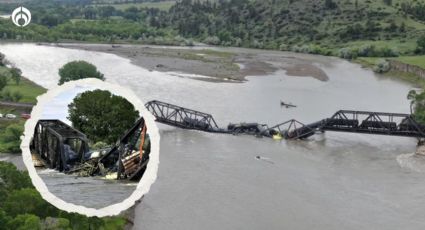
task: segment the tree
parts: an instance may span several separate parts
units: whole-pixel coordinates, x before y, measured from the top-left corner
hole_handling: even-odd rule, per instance
[[[415,51],[416,53],[420,54],[424,54],[425,52],[425,36],[420,37],[417,41],[417,47]]]
[[[107,218],[87,217],[83,215],[61,211],[43,199],[36,189],[33,188],[30,177],[26,171],[20,171],[11,163],[0,161],[0,229],[10,230],[63,229],[123,229],[126,222],[122,217],[111,217]]]
[[[337,8],[337,4],[332,0],[325,0],[325,8],[330,9],[335,9]]]
[[[82,79],[87,78],[95,78],[99,79],[104,80],[104,75],[97,70],[96,66],[84,61],[75,61],[65,64],[59,71],[60,79],[58,84],[61,85],[64,83],[69,81]]]
[[[388,5],[389,6],[393,5],[392,4],[392,0],[383,0],[384,4]]]
[[[402,22],[399,28],[399,32],[403,33],[406,32],[406,27],[405,22]]]
[[[69,115],[68,119],[72,122],[73,127],[85,133],[90,140],[94,143],[101,141],[110,144],[115,143],[119,137],[123,135],[126,130],[132,127],[134,123],[139,117],[139,112],[135,110],[134,106],[123,97],[114,95],[108,91],[100,90],[95,90],[93,91],[88,91],[78,95],[68,107]]]
[[[9,195],[3,203],[3,207],[6,213],[11,216],[15,216],[20,214],[27,213],[36,214],[44,217],[46,214],[46,209],[52,209],[52,207],[48,208],[49,204],[45,202],[39,193],[35,189],[29,188],[19,190],[15,190],[14,193]]]
[[[6,151],[12,153],[18,153],[21,151],[20,148],[21,140],[20,138],[24,130],[22,124],[16,123],[18,124],[12,124],[8,126],[4,132],[0,134],[0,142],[5,143],[4,145],[3,143],[2,151]]]
[[[22,73],[20,69],[16,68],[12,68],[10,71],[12,79],[14,80],[17,85],[19,85],[19,84],[21,80],[21,75]]]
[[[416,121],[422,124],[425,124],[425,92],[418,93],[417,91],[413,90],[411,90],[408,94],[407,98],[411,101],[410,106],[411,113],[412,113]]]
[[[29,177],[27,172],[17,170],[17,167],[11,163],[5,162],[0,161],[0,178],[2,179],[3,183],[3,184],[7,190],[19,190],[25,188],[32,188],[32,185],[30,177]]]
[[[4,89],[6,87],[7,83],[7,81],[8,81],[6,76],[2,75],[0,77],[0,91]]]
[[[40,218],[39,217],[32,214],[21,214],[23,215],[19,215],[12,220],[7,224],[8,229],[25,230],[37,230],[41,229],[40,220]]]

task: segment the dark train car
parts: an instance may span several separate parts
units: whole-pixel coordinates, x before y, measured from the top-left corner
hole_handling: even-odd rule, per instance
[[[392,131],[397,130],[397,124],[396,122],[392,122],[374,121],[368,121],[366,120],[365,122],[364,120],[360,126],[360,128],[371,129],[377,129],[390,130]]]
[[[354,119],[341,119],[329,118],[331,119],[326,119],[326,126],[334,126],[350,128],[355,128],[359,126],[359,121]]]
[[[212,128],[206,121],[192,118],[186,117],[183,120],[184,125],[190,128],[205,130]]]
[[[85,155],[89,150],[88,141],[86,135],[59,120],[39,120],[35,128],[33,138],[30,145],[30,150],[32,154],[38,154],[45,163],[45,166],[56,169],[60,171],[69,171],[73,164],[84,161]]]
[[[399,125],[399,129],[400,131],[409,132],[414,132],[418,131],[425,132],[425,126],[419,124],[411,118],[404,118]]]
[[[233,123],[229,124],[227,128],[228,132],[236,134],[242,133],[247,134],[260,134],[267,130],[267,126],[262,124],[256,123],[246,123],[232,124]]]

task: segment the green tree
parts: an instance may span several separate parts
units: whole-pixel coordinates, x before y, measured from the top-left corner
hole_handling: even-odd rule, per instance
[[[128,129],[133,126],[134,122],[138,119],[139,115],[138,111],[135,110],[134,106],[123,97],[114,95],[108,91],[100,90],[95,90],[93,91],[88,91],[78,95],[69,106],[68,104],[69,115],[68,119],[72,122],[73,126],[87,135],[90,140],[94,143],[102,141],[108,144],[114,143]]]
[[[325,8],[329,9],[333,9],[337,8],[337,4],[332,0],[325,0]]]
[[[14,80],[17,85],[19,85],[21,80],[22,75],[21,77],[21,75],[22,73],[20,69],[16,68],[12,68],[10,71],[12,79]]]
[[[1,149],[1,151],[4,151],[12,153],[18,153],[21,151],[20,148],[21,139],[20,138],[23,132],[23,128],[22,124],[12,124],[8,126],[7,127],[3,134],[2,132],[0,135],[0,142],[5,143],[4,145],[4,149]]]
[[[25,188],[32,188],[32,184],[27,172],[25,172],[17,170],[16,166],[10,163],[0,161],[0,178],[2,179],[4,188],[7,190],[17,190]],[[5,197],[1,197],[0,200]]]
[[[8,81],[6,76],[2,75],[0,77],[0,91],[4,89],[6,87],[7,83],[7,81]]]
[[[419,54],[424,54],[425,52],[425,36],[420,37],[417,41],[417,47],[415,52]]]
[[[53,208],[49,207],[48,203],[44,201],[39,193],[35,189],[29,188],[19,190],[15,190],[12,194],[11,193],[3,203],[3,208],[9,216],[14,216],[25,213],[29,213],[36,214],[43,217],[47,216],[47,212]]]
[[[392,0],[383,0],[384,4],[388,5],[389,6],[393,5],[392,4]]]
[[[23,215],[19,215],[12,220],[8,222],[7,226],[9,229],[22,230],[37,230],[41,229],[40,220],[41,219],[37,216],[32,214],[21,214]]]
[[[96,66],[87,62],[83,61],[75,61],[65,64],[59,71],[60,79],[58,84],[61,85],[66,82],[76,80],[87,78],[95,78],[99,79],[104,80],[104,75],[97,70]]]
[[[8,214],[1,209],[0,210],[0,226],[7,226],[7,225],[11,219],[11,217],[7,215]]]
[[[0,161],[0,229],[11,230],[35,230],[39,229],[50,230],[62,229],[66,230],[73,229],[123,229],[127,223],[123,217],[108,217],[106,218],[88,217],[74,213],[70,213],[62,211],[45,201],[33,187],[27,172],[17,170],[16,166],[10,163]]]
[[[411,90],[408,94],[407,98],[411,101],[410,106],[411,113],[412,113],[416,121],[422,124],[425,124],[425,92],[418,93],[417,91],[413,90]]]

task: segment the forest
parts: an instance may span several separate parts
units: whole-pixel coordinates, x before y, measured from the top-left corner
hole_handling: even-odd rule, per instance
[[[145,1],[97,1],[81,0],[77,1],[65,0],[33,0],[25,4],[33,13],[33,23],[24,29],[15,27],[8,20],[0,20],[0,39],[5,40],[14,40],[48,42],[80,41],[85,42],[155,44],[168,45],[192,45],[198,43],[214,45],[283,50],[328,55],[346,56],[347,48],[351,56],[365,56],[361,50],[371,50],[366,56],[387,56],[410,55],[415,53],[417,40],[424,35],[425,3],[418,0],[399,1],[395,0],[274,0],[265,1],[253,0],[180,0],[167,9],[145,5]],[[3,13],[12,11],[16,4],[2,3],[0,8]]]
[[[27,172],[18,170],[13,164],[0,161],[0,229],[11,230],[36,230],[49,229],[53,230],[66,229],[124,229],[126,222],[125,218],[121,217],[98,218],[94,217],[88,217],[74,213],[70,213],[60,210],[44,200],[33,186],[30,178]]]

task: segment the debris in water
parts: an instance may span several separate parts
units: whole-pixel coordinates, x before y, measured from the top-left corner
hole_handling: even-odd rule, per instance
[[[258,160],[261,160],[266,162],[269,163],[274,164],[274,162],[269,158],[260,156],[256,156],[257,161]]]
[[[295,108],[298,106],[291,104],[293,103],[286,103],[282,101],[280,103],[281,107],[291,108]]]

